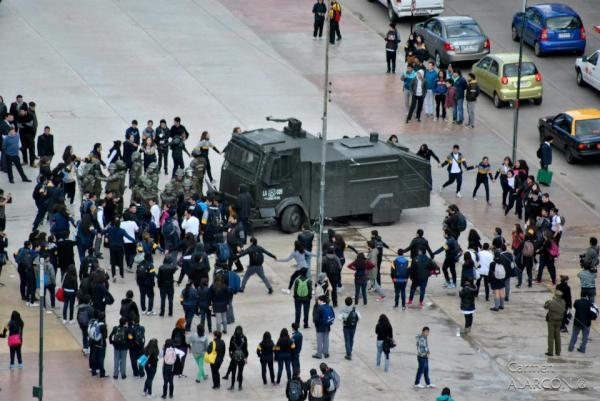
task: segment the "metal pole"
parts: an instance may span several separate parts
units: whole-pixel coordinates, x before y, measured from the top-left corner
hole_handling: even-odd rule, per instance
[[[414,29],[414,15],[416,8],[416,0],[412,0],[411,3],[411,19],[410,30],[410,34],[412,34]]]
[[[314,281],[316,286],[318,276],[321,272],[323,253],[323,247],[322,238],[324,231],[325,197],[326,152],[327,142],[327,115],[330,91],[329,72],[329,54],[330,42],[329,37],[331,33],[329,11],[327,17],[325,57],[325,67],[323,87],[323,106],[322,123],[321,146],[320,187],[319,197],[318,238],[317,269],[317,277]]]
[[[518,56],[517,84],[516,99],[514,103],[513,128],[512,157],[513,163],[517,157],[518,129],[518,124],[520,104],[520,95],[521,83],[522,69],[523,47],[524,42],[523,41],[526,20],[526,16],[525,12],[527,7],[528,0],[524,0],[522,13],[523,12],[519,35],[519,58]]]
[[[44,308],[45,298],[44,273],[44,258],[39,258],[39,285],[40,291],[39,314],[39,351],[38,360],[39,364],[38,373],[38,386],[33,388],[33,397],[41,401],[43,400],[43,347],[44,341],[43,337],[44,325]]]

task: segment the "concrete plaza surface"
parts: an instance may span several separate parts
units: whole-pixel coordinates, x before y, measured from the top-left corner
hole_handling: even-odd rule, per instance
[[[11,62],[3,65],[0,90],[7,102],[18,93],[37,102],[40,125],[52,126],[58,155],[67,144],[73,144],[78,155],[87,154],[94,142],[102,142],[107,150],[113,139],[121,139],[129,121],[181,117],[196,142],[202,130],[209,130],[220,149],[227,141],[232,127],[238,125],[246,129],[268,126],[265,115],[301,118],[309,131],[320,132],[321,95],[320,89],[323,43],[309,40],[311,16],[304,13],[309,0],[283,4],[269,0],[243,1],[132,1],[91,2],[14,0],[0,5],[0,44],[14,50]],[[440,389],[415,391],[412,387],[416,365],[414,337],[425,324],[431,327],[431,378],[439,386],[451,386],[456,400],[553,400],[589,400],[598,398],[598,341],[590,342],[587,355],[564,353],[562,358],[544,358],[546,340],[542,304],[550,295],[544,285],[516,291],[503,314],[491,314],[486,303],[478,299],[474,330],[468,337],[460,336],[461,319],[457,292],[442,290],[440,278],[430,280],[426,309],[393,310],[389,274],[384,274],[384,287],[389,297],[381,304],[370,298],[368,307],[359,306],[363,318],[359,325],[353,362],[344,361],[341,325],[336,322],[332,337],[332,356],[327,362],[341,374],[342,386],[336,400],[397,399],[432,400]],[[210,397],[214,399],[283,400],[284,387],[263,387],[260,378],[260,367],[253,351],[266,329],[276,334],[292,322],[292,299],[277,290],[286,285],[292,267],[268,260],[265,270],[277,291],[271,297],[255,277],[244,294],[235,297],[236,324],[242,324],[249,339],[251,356],[245,371],[244,392],[212,391],[208,382],[196,385],[193,380],[195,368],[189,358],[186,367],[187,379],[176,379],[175,397],[179,399]],[[384,93],[400,98],[399,89],[381,81],[380,38],[353,16],[344,19],[345,42],[333,50],[333,73],[338,75],[329,119],[331,136],[363,134],[371,128],[372,109],[384,120],[379,97],[361,97],[360,89],[377,83]],[[80,334],[76,326],[63,327],[53,315],[46,315],[46,400],[74,399],[139,400],[143,383],[130,377],[126,381],[92,380],[87,374],[87,363],[79,352]],[[0,320],[4,321],[13,309],[21,310],[26,322],[24,351],[26,367],[23,371],[8,371],[6,344],[0,344],[0,399],[26,401],[37,378],[37,310],[28,309],[18,302],[17,278],[14,266],[6,266],[1,279],[8,285],[0,290]],[[422,227],[434,248],[442,244],[440,229],[447,199],[433,194],[431,208],[405,211],[397,224],[378,228],[391,247],[407,246],[417,228]],[[560,268],[575,272],[574,258],[584,240],[597,226],[596,216],[586,219],[584,209],[572,205],[569,195],[551,188],[567,211],[573,235],[566,237]],[[33,217],[32,185],[18,184],[10,187],[16,201],[7,209],[10,252],[25,240]],[[390,316],[398,345],[393,351],[390,373],[375,367],[375,324],[380,313]],[[500,213],[463,200],[459,203],[473,224],[488,234],[500,219]],[[178,304],[174,318],[143,317],[148,339],[154,337],[162,344],[183,312]],[[261,244],[282,258],[290,252],[294,237],[270,229],[257,232]],[[465,134],[449,128],[442,139],[431,133],[404,137],[412,148],[417,141],[429,141],[444,149],[455,141],[469,141]],[[351,243],[362,248],[371,228],[358,220],[340,228]],[[312,329],[306,330],[302,357],[303,377],[318,363],[310,357],[316,340]],[[118,302],[130,287],[137,293],[132,274],[110,287]],[[488,148],[498,147],[498,139],[484,132],[479,136]],[[352,276],[344,272],[344,296],[353,294]],[[116,324],[119,306],[108,307],[108,325]],[[112,350],[109,346],[105,366],[112,377]],[[154,382],[154,393],[160,393],[162,378],[159,371]],[[1,187],[8,191],[7,178],[1,176]],[[506,219],[500,225],[508,230],[512,220]],[[434,180],[439,181],[444,174],[436,170]],[[387,273],[391,255],[387,255],[385,267]]]

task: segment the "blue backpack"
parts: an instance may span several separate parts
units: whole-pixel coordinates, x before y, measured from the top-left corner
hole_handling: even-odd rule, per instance
[[[217,253],[216,251],[217,262],[221,263],[225,263],[228,262],[231,256],[231,252],[229,247],[227,243],[222,242],[217,244]]]
[[[403,256],[398,256],[394,261],[396,283],[403,283],[407,282],[409,274],[408,273],[408,260]]]
[[[241,288],[241,281],[238,274],[232,271],[229,271],[228,274],[229,287],[229,291],[233,294],[235,294],[239,292]]]
[[[335,319],[335,313],[333,309],[330,305],[326,304],[320,306],[322,313],[322,324],[328,327],[329,327],[334,323]]]

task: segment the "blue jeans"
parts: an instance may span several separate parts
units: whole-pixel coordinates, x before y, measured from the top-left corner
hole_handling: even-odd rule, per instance
[[[453,117],[454,121],[459,122],[463,122],[464,116],[464,112],[463,108],[464,102],[464,98],[460,98],[462,99],[456,99],[456,104],[453,110]]]
[[[356,331],[356,327],[345,327],[343,328],[344,340],[345,344],[346,356],[351,356],[353,347],[355,331]]]
[[[409,297],[409,302],[412,302],[417,286],[419,289],[419,303],[423,303],[428,280],[425,280],[421,282],[417,282],[413,281],[411,285]]]
[[[578,348],[581,352],[585,353],[586,347],[588,340],[590,331],[590,327],[582,327],[576,324],[574,324],[572,329],[572,333],[570,341],[568,348],[569,352],[573,350],[576,344],[580,331],[582,332],[582,341],[580,347]]]
[[[287,380],[289,381],[291,378],[291,357],[286,357],[288,358],[282,358],[277,361],[278,363],[277,383],[279,384],[280,383],[284,367],[285,367]]]
[[[358,302],[360,293],[362,292],[362,294],[364,305],[367,305],[367,281],[365,281],[359,282],[355,281],[355,303],[357,306]]]
[[[396,307],[398,307],[399,303],[399,299],[401,295],[402,307],[405,307],[406,293],[405,289],[406,291],[407,282],[402,282],[404,283],[394,283],[394,292],[395,290],[394,305]]]
[[[197,309],[195,306],[191,306],[185,305],[183,306],[185,317],[185,321],[186,321],[185,325],[185,329],[186,331],[190,331],[192,321]]]
[[[386,373],[389,369],[389,351],[388,353],[384,353],[383,349],[383,345],[384,341],[378,340],[377,339],[376,345],[377,349],[376,358],[376,362],[377,366],[380,366],[381,360],[381,354],[383,353],[385,354],[384,369]]]
[[[417,356],[418,362],[418,368],[415,380],[415,385],[416,385],[420,384],[421,376],[424,375],[425,381],[427,385],[431,384],[429,376],[428,363],[428,359],[427,357],[423,357]]]

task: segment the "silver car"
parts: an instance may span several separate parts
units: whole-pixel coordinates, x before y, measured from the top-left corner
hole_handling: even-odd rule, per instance
[[[433,57],[438,68],[450,63],[472,61],[476,61],[490,53],[490,41],[479,25],[473,18],[466,16],[442,16],[432,18],[416,26],[416,33],[422,36],[428,52]]]

